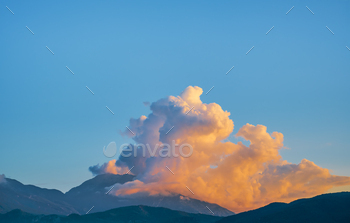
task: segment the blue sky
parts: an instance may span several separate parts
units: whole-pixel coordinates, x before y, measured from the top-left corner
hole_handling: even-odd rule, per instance
[[[146,101],[152,102],[169,95],[178,95],[189,85],[202,87],[205,93],[214,85],[213,91],[201,97],[204,103],[216,102],[230,113],[236,127],[229,140],[237,141],[234,135],[243,124],[264,124],[270,132],[276,131],[284,133],[286,150],[281,151],[283,158],[295,164],[306,158],[338,175],[350,176],[349,98],[350,64],[350,32],[348,24],[350,3],[345,1],[330,2],[322,1],[247,1],[243,3],[220,1],[165,2],[161,1],[141,2],[106,1],[102,2],[69,1],[51,2],[43,1],[27,2],[1,1],[0,8],[1,49],[0,84],[1,123],[0,128],[0,172],[21,182],[65,191],[91,177],[87,167],[110,160],[103,156],[102,148],[114,140],[118,145],[131,141],[119,135],[119,131],[124,131],[129,119],[149,114],[149,109],[142,104]],[[89,87],[95,94],[91,94],[84,86]],[[224,74],[233,66],[235,66],[228,75]],[[109,107],[116,115],[111,114],[105,106]],[[74,75],[67,70],[66,65],[73,71]],[[26,26],[33,31],[34,35],[30,33]],[[47,46],[53,51],[54,55],[49,52]],[[12,10],[14,16],[6,7]],[[334,36],[326,27],[332,30]]]

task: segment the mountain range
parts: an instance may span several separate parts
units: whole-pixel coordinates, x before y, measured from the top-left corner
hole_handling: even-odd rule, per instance
[[[0,186],[0,222],[35,222],[39,223],[68,222],[102,222],[106,223],[113,222],[188,222],[207,223],[214,222],[221,223],[232,222],[236,223],[255,222],[350,222],[350,192],[345,192],[320,195],[312,198],[301,199],[288,203],[272,203],[258,209],[236,214],[218,205],[183,196],[179,194],[170,196],[144,196],[130,197],[116,196],[106,193],[113,185],[126,183],[134,180],[136,176],[130,175],[100,174],[63,194],[60,190],[42,188],[31,185],[24,185],[16,180],[7,178],[1,181]]]
[[[211,215],[213,211],[215,216],[228,216],[234,213],[218,205],[194,199],[178,194],[170,196],[145,196],[129,197],[115,196],[110,194],[106,194],[109,188],[116,184],[122,184],[134,180],[135,176],[127,174],[123,175],[107,174],[100,174],[63,194],[60,190],[50,189],[46,189],[30,185],[25,185],[13,179],[5,178],[5,182],[0,183],[0,213],[5,213],[15,209],[19,209],[25,212],[33,214],[42,214],[46,215],[55,214],[57,215],[84,214],[89,211],[91,207],[95,207],[89,213],[108,211],[107,210],[121,207],[143,205],[153,207],[163,207],[178,211],[184,211],[188,213],[203,214],[207,214]]]
[[[350,192],[341,192],[339,193],[324,194],[312,198],[300,199],[287,204],[285,203],[273,203],[258,209],[223,218],[217,222],[220,223],[235,223],[258,222],[266,222],[273,223],[282,222],[286,223],[303,222],[316,222],[320,223],[341,222],[350,222]]]
[[[130,223],[134,222],[151,223],[175,222],[182,223],[214,223],[222,217],[208,215],[188,213],[180,211],[176,211],[165,208],[144,206],[130,206],[128,207],[123,207],[103,212],[95,213],[84,215],[72,214],[68,216],[50,215],[35,215],[24,212],[18,209],[12,211],[2,215],[0,215],[0,222],[7,223],[34,223],[32,222],[41,223],[54,223],[58,222],[63,223],[109,223]]]
[[[143,206],[142,205],[125,207],[118,208],[107,211],[83,215],[73,214],[68,216],[52,215],[36,215],[27,213],[17,209],[4,214],[0,214],[0,222],[5,223],[58,223],[91,223],[131,223],[135,222],[150,223],[163,223],[168,222],[173,223],[177,222],[192,223],[224,223],[228,222],[233,223],[268,222],[272,223],[277,222],[314,222],[323,223],[336,222],[340,223],[345,222],[350,222],[350,192],[342,192],[340,193],[326,194],[307,199],[299,199],[288,204],[284,203],[272,203],[264,207],[255,210],[249,211],[226,217],[222,217],[210,215],[188,213],[180,211],[171,210],[166,208]]]

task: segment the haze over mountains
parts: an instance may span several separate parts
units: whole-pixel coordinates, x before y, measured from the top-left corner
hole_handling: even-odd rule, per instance
[[[234,213],[218,205],[205,202],[180,195],[166,196],[146,196],[148,195],[134,197],[130,196],[126,197],[119,196],[105,195],[109,188],[116,184],[123,184],[134,179],[133,175],[100,174],[93,178],[70,190],[65,194],[58,190],[41,188],[31,185],[25,185],[13,179],[6,178],[0,185],[0,213],[5,213],[15,209],[19,209],[25,212],[36,214],[47,214],[68,215],[73,213],[80,214],[84,214],[92,207],[91,213],[106,211],[114,208],[137,205],[145,205],[153,207],[164,207],[169,209],[191,213],[211,214],[210,209],[217,216],[228,216]]]

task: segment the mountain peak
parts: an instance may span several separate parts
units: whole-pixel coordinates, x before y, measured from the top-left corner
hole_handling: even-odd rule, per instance
[[[99,192],[103,193],[104,192],[106,187],[110,187],[118,183],[120,184],[124,184],[125,183],[133,180],[135,176],[134,175],[126,174],[123,175],[106,173],[107,174],[102,174],[95,176],[95,177],[84,182],[82,184],[78,186],[73,188],[67,192],[65,193],[68,195],[75,195],[87,193],[94,193]]]

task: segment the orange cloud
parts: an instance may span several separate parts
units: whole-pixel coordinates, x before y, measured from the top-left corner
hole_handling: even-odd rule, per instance
[[[227,141],[227,137],[232,133],[234,125],[229,112],[225,111],[216,103],[205,104],[200,100],[200,96],[203,92],[201,88],[189,86],[179,97],[170,96],[152,103],[150,107],[152,112],[148,117],[142,116],[138,119],[131,119],[129,127],[135,134],[135,136],[126,131],[124,134],[131,136],[136,143],[147,143],[153,146],[158,143],[170,143],[173,139],[177,144],[187,143],[191,144],[194,150],[191,157],[185,158],[180,156],[176,158],[147,157],[122,157],[101,166],[94,166],[96,174],[100,170],[112,173],[125,173],[128,168],[134,167],[131,172],[137,176],[135,181],[115,186],[114,194],[121,196],[127,196],[147,193],[151,195],[161,194],[163,195],[178,194],[217,204],[236,212],[244,211],[262,206],[272,202],[289,202],[298,198],[312,196],[323,193],[336,186],[350,185],[350,177],[346,177],[331,175],[329,171],[305,159],[298,164],[293,164],[283,160],[279,152],[283,147],[283,134],[278,132],[268,133],[265,126],[247,124],[240,128],[236,135],[250,142],[250,146],[245,146],[242,142],[234,143]],[[174,126],[170,133],[166,133]],[[168,167],[174,174],[167,169]]]

